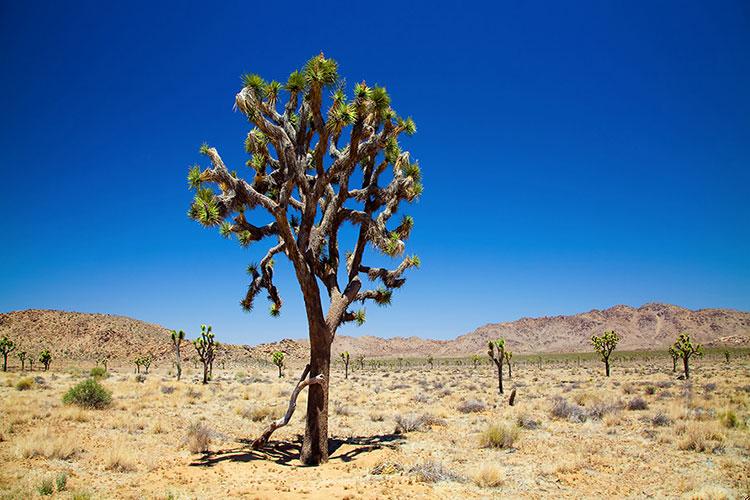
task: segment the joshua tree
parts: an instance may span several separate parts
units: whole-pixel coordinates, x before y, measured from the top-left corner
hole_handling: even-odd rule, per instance
[[[3,372],[7,371],[7,361],[8,355],[16,349],[16,346],[14,342],[10,340],[4,335],[0,340],[0,352],[2,352],[3,358]]]
[[[185,332],[182,330],[172,330],[171,335],[171,339],[174,347],[175,355],[175,363],[177,374],[177,380],[180,381],[182,372],[181,363],[181,354],[180,352],[181,344],[185,338]]]
[[[345,369],[345,379],[348,379],[348,374],[350,359],[350,355],[348,351],[346,351],[341,353],[340,352],[340,356],[344,365]]]
[[[593,335],[591,339],[592,344],[596,352],[599,353],[605,365],[605,373],[608,378],[610,375],[610,366],[609,362],[611,354],[616,347],[620,339],[619,335],[615,331],[611,330],[612,331],[606,331],[600,336]]]
[[[106,356],[102,356],[96,361],[97,367],[100,363],[104,368],[105,372],[109,371],[108,370],[108,364],[109,358]]]
[[[152,362],[152,357],[149,355],[141,357],[141,364],[144,368],[145,370],[145,374],[148,374],[150,366]]]
[[[142,364],[142,358],[140,357],[138,357],[133,360],[133,361],[136,367],[136,373],[140,373],[140,368]]]
[[[503,366],[504,358],[505,340],[501,338],[496,340],[488,342],[488,356],[493,361],[497,368],[498,374],[498,385],[499,393],[503,395]]]
[[[50,351],[48,349],[44,349],[39,355],[38,360],[42,363],[44,367],[44,371],[48,371],[52,358]]]
[[[28,356],[28,360],[30,367],[30,371],[34,372],[33,371],[33,367],[34,357],[32,356]]]
[[[27,353],[26,351],[22,351],[17,353],[17,357],[18,357],[21,363],[21,371],[25,371],[25,362],[27,358]]]
[[[434,366],[434,358],[432,354],[429,354],[427,357],[427,363],[430,367],[431,370]]]
[[[283,352],[277,351],[272,354],[272,363],[278,367],[279,374],[279,378],[283,378],[283,374],[282,370],[284,366],[284,360],[285,356]]]
[[[368,245],[393,258],[402,254],[414,223],[409,215],[388,228],[402,201],[411,202],[422,193],[421,170],[399,146],[399,136],[417,131],[412,119],[401,119],[391,107],[386,89],[361,82],[354,87],[354,97],[348,100],[343,79],[339,81],[337,63],[321,54],[308,61],[303,70],[291,73],[286,84],[265,81],[257,75],[243,76],[243,87],[235,98],[235,105],[254,126],[245,140],[252,177],[247,181],[228,169],[215,149],[204,144],[200,151],[212,162],[210,168],[192,167],[188,177],[189,185],[197,191],[188,215],[205,226],[218,227],[224,237],[236,236],[242,247],[269,237],[275,242],[258,264],[249,266],[250,284],[241,306],[250,311],[256,296],[265,289],[271,302],[270,313],[277,317],[283,304],[273,280],[273,256],[283,253],[291,262],[304,299],[310,342],[310,378],[322,375],[323,382],[309,386],[305,434],[300,459],[307,465],[328,461],[328,401],[331,346],[338,327],[345,322],[364,323],[366,313],[350,309],[356,303],[371,300],[380,305],[389,305],[394,291],[405,283],[404,272],[420,263],[416,256],[405,257],[393,270],[366,266],[363,259]],[[355,227],[355,243],[351,252],[339,253],[339,231],[345,222]],[[258,208],[270,214],[270,223],[255,225],[246,219],[259,213]],[[368,290],[363,289],[361,274],[382,285]],[[321,285],[328,296],[322,301]]]
[[[508,380],[512,379],[512,369],[511,362],[513,355],[512,351],[505,350],[504,354],[504,358],[508,368]]]
[[[670,346],[668,351],[672,359],[673,363],[673,372],[676,372],[676,363],[680,356],[676,349],[673,344],[673,346]]]
[[[202,383],[207,384],[210,377],[210,367],[213,362],[215,354],[215,349],[217,345],[215,341],[211,326],[201,325],[201,336],[193,341],[193,344],[196,349],[199,358],[203,365],[203,376]]]
[[[360,370],[364,370],[365,362],[365,356],[362,354],[361,354],[357,356],[357,361],[360,367]]]
[[[476,369],[479,362],[480,362],[481,358],[480,356],[475,354],[476,355],[472,355],[471,359],[473,364],[474,369]]]
[[[730,360],[730,352],[727,350],[726,349],[723,353],[725,358],[726,363],[729,364]]]
[[[684,373],[685,379],[689,379],[689,358],[694,355],[703,356],[702,345],[692,343],[689,335],[685,333],[681,333],[673,346],[674,350],[683,361]]]

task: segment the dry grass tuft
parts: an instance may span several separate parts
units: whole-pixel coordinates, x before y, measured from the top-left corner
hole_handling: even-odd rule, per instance
[[[484,448],[512,448],[519,436],[519,429],[517,426],[507,423],[492,423],[480,434],[480,446]]]
[[[429,460],[414,465],[409,471],[411,474],[415,475],[418,481],[423,482],[433,483],[441,481],[452,481],[461,482],[465,480],[463,476],[447,468],[440,462]]]
[[[185,442],[188,448],[191,453],[204,453],[208,451],[211,443],[214,432],[206,426],[200,422],[195,422],[189,426]]]
[[[679,450],[691,450],[701,452],[717,453],[723,451],[723,444],[725,437],[715,422],[690,422],[680,424],[675,430],[676,434],[681,437],[678,443]]]
[[[76,456],[80,451],[76,443],[75,435],[67,434],[59,436],[54,436],[48,428],[43,430],[34,432],[21,439],[16,443],[16,454],[21,458],[27,458],[42,457],[48,459],[53,459],[68,460]]]
[[[138,468],[138,461],[128,445],[125,441],[121,440],[112,443],[104,459],[105,470],[117,472],[135,472]]]
[[[505,482],[505,475],[503,469],[493,464],[483,464],[473,479],[476,485],[483,488],[496,488],[502,486]]]

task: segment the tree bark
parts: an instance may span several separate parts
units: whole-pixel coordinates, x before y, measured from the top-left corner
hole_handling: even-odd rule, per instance
[[[686,356],[683,357],[684,373],[686,381],[688,378],[689,380],[689,358]]]
[[[609,360],[607,357],[604,362],[605,362],[605,369],[606,377],[609,377],[610,375],[610,369]]]
[[[301,462],[307,465],[317,465],[328,461],[328,399],[331,347],[331,335],[327,325],[321,316],[319,320],[309,318],[310,326],[310,379],[323,375],[323,379],[320,384],[309,385],[307,406],[306,425],[304,439],[300,457]]]

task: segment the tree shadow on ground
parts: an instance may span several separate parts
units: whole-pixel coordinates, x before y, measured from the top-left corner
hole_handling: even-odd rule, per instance
[[[222,462],[234,462],[271,461],[281,465],[300,465],[292,462],[298,460],[302,444],[302,436],[298,436],[293,440],[270,441],[262,450],[254,450],[250,447],[253,440],[247,439],[238,440],[244,445],[239,447],[206,452],[192,462],[190,466],[210,467]],[[386,434],[375,436],[342,438],[329,438],[329,462],[337,461],[349,462],[360,454],[384,448],[396,448],[405,438],[399,434]]]

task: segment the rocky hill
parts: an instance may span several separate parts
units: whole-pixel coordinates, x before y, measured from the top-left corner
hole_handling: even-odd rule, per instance
[[[619,333],[622,339],[618,349],[627,350],[667,348],[681,332],[686,332],[706,346],[750,346],[750,313],[727,309],[710,309],[692,310],[672,305],[652,303],[637,308],[619,305],[603,310],[594,310],[574,315],[519,319],[511,322],[486,324],[471,332],[448,341],[429,340],[413,337],[398,337],[387,339],[375,337],[337,337],[334,343],[334,352],[346,351],[373,356],[423,356],[430,354],[437,356],[452,356],[485,353],[488,340],[503,337],[512,352],[520,354],[590,351],[590,339],[593,334],[599,334],[605,330],[613,329]]]
[[[621,305],[574,315],[519,319],[511,322],[487,324],[453,340],[433,340],[414,337],[397,337],[386,339],[370,336],[357,337],[337,336],[333,347],[334,355],[344,351],[369,357],[422,356],[459,356],[485,353],[487,340],[503,337],[511,350],[518,354],[590,351],[590,335],[609,329],[615,329],[622,337],[619,349],[628,350],[666,348],[680,332],[686,332],[706,346],[750,346],[750,313],[726,309],[691,310],[667,304],[648,304],[637,308]],[[171,356],[170,331],[161,326],[121,316],[48,310],[26,310],[0,314],[0,336],[6,335],[30,353],[49,347],[53,355],[62,355],[69,359],[93,359],[105,355],[112,359],[128,360],[148,352],[158,359]],[[269,359],[272,352],[278,350],[286,353],[290,360],[304,360],[307,356],[307,340],[285,340],[253,346],[222,344],[222,357],[232,360]],[[188,361],[194,354],[191,349],[183,349]]]

